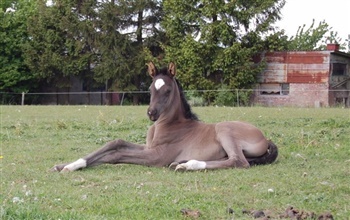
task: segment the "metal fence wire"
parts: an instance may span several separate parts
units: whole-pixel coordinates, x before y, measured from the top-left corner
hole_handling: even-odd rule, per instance
[[[350,103],[350,90],[308,90],[292,91],[287,93],[284,91],[279,92],[256,89],[221,89],[217,90],[185,90],[184,92],[190,104],[194,106],[220,105],[231,106],[248,106],[255,105],[284,106],[315,107],[321,107],[316,104],[302,106],[297,103],[292,104],[290,100],[299,99],[301,104],[303,98],[299,94],[303,94],[308,98],[320,103],[325,103],[321,106],[329,107],[330,106],[340,106],[349,107]],[[115,92],[95,91],[93,92],[63,92],[29,93],[31,92],[14,93],[0,92],[0,101],[2,105],[148,105],[150,96],[149,91],[121,91]],[[317,101],[323,96],[327,97],[330,100],[323,100]],[[280,101],[275,103],[275,99]],[[294,97],[296,93],[298,97]],[[313,95],[316,97],[309,97]],[[285,104],[282,103],[284,99]]]

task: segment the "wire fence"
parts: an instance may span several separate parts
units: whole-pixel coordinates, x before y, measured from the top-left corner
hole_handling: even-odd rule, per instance
[[[216,100],[220,97],[228,102],[227,105],[234,106],[242,106],[254,104],[265,104],[260,102],[263,100],[273,105],[273,100],[278,100],[285,99],[287,103],[291,101],[287,99],[297,98],[300,100],[306,99],[317,100],[322,96],[327,95],[328,99],[335,99],[330,101],[331,104],[349,107],[350,95],[350,90],[342,89],[343,90],[316,89],[313,90],[309,89],[295,90],[286,92],[282,91],[279,93],[273,90],[270,91],[257,89],[221,89],[217,90],[185,90],[184,92],[191,105],[206,105],[215,104],[215,102],[207,100],[208,99]],[[39,92],[29,93],[31,92],[14,93],[0,92],[0,102],[4,105],[134,105],[143,104],[147,105],[149,102],[150,95],[149,91],[122,91],[114,92],[102,91],[84,92]]]

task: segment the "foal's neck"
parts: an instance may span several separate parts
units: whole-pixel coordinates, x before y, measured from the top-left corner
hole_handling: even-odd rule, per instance
[[[179,80],[175,79],[178,89],[180,97],[180,101],[182,106],[184,118],[187,119],[198,121],[199,120],[196,114],[192,112],[192,111],[191,107],[186,98],[184,94],[183,89],[181,85],[178,81]]]
[[[169,118],[170,123],[177,121],[177,122],[186,121],[190,120],[197,121],[199,120],[197,116],[197,115],[192,112],[191,107],[187,101],[184,94],[183,89],[181,85],[176,78],[174,79],[176,86],[176,90],[173,92],[175,93],[173,98],[172,105],[169,110]]]

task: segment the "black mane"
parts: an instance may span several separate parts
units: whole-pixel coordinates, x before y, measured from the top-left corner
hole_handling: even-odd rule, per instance
[[[185,112],[185,118],[187,119],[199,121],[198,116],[194,113],[192,111],[191,107],[188,102],[184,94],[183,89],[181,85],[177,79],[175,77],[175,80],[179,89],[181,101],[183,105]],[[169,75],[168,71],[166,67],[159,69],[159,74],[166,75],[170,76]]]
[[[191,107],[185,97],[182,86],[181,85],[177,79],[175,79],[176,82],[178,86],[180,94],[181,101],[183,104],[185,111],[185,118],[188,119],[194,120],[198,121],[199,120],[196,114],[192,112]]]

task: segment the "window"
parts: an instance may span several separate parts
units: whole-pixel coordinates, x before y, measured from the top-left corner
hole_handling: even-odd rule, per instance
[[[343,63],[333,63],[332,66],[332,75],[337,76],[341,76],[346,75],[346,69],[347,65]]]
[[[281,89],[281,95],[288,95],[289,93],[289,83],[283,83],[282,85],[281,83],[281,87],[282,91]]]
[[[259,90],[261,95],[288,95],[289,93],[289,83],[283,83],[279,84],[260,84],[260,86]]]

